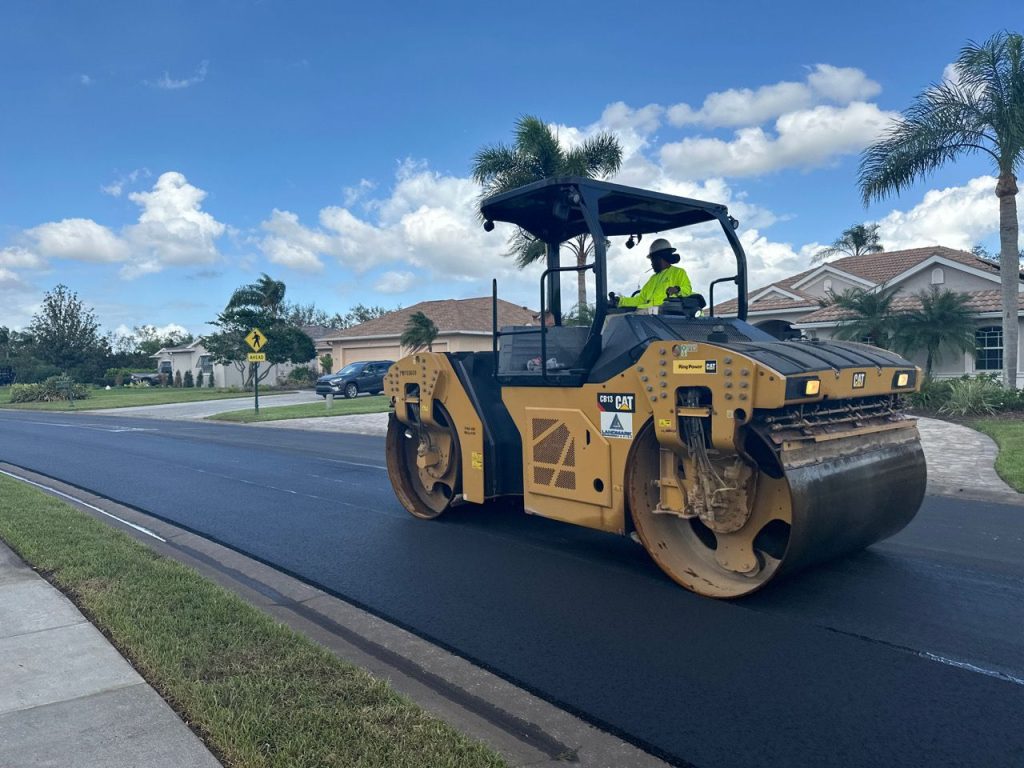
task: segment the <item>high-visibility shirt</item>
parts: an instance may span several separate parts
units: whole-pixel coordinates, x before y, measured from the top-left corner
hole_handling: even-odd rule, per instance
[[[679,296],[688,296],[692,294],[692,289],[687,273],[683,268],[676,266],[670,266],[665,269],[651,276],[635,297],[619,297],[618,306],[643,308],[661,305],[667,297],[667,290],[671,287],[676,286],[680,288]]]

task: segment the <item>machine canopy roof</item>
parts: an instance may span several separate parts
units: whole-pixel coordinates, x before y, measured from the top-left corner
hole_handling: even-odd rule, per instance
[[[544,242],[561,242],[589,231],[579,206],[573,203],[576,193],[586,200],[597,199],[600,224],[606,237],[655,233],[727,217],[727,208],[722,205],[579,177],[557,177],[543,180],[489,197],[481,203],[481,213],[485,220],[513,223]]]

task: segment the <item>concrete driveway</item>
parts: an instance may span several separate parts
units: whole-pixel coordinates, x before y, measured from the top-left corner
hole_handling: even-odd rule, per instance
[[[89,415],[105,415],[158,418],[165,419],[203,419],[209,416],[230,411],[253,409],[253,396],[204,401],[95,410],[89,411]],[[302,404],[323,401],[311,390],[290,393],[260,396],[260,408]]]

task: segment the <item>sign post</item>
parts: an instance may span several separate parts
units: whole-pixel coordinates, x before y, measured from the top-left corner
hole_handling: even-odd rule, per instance
[[[259,398],[258,393],[259,371],[259,363],[266,361],[266,354],[261,351],[266,343],[266,337],[259,329],[254,328],[245,336],[245,341],[254,352],[248,353],[248,360],[252,365],[252,371],[254,387],[254,410],[257,415],[259,412]]]

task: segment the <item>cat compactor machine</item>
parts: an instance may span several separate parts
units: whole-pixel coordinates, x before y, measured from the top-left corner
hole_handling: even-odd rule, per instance
[[[635,534],[665,573],[681,585],[703,595],[726,598],[749,594],[783,573],[868,546],[901,530],[917,514],[925,489],[925,464],[915,423],[901,412],[901,396],[919,388],[920,369],[894,353],[853,342],[778,339],[747,323],[746,260],[732,219],[725,206],[581,178],[554,178],[487,198],[480,208],[487,231],[498,221],[514,224],[546,245],[547,261],[540,280],[540,306],[554,318],[552,325],[499,327],[495,284],[493,352],[412,354],[392,366],[384,382],[393,402],[386,442],[388,472],[399,501],[417,518],[435,518],[453,505],[513,497],[530,513],[617,534]],[[606,298],[606,250],[612,238],[625,237],[627,248],[646,235],[717,222],[735,257],[735,270],[709,283],[710,310],[701,317],[702,297],[671,298],[655,309],[617,309]],[[598,298],[590,328],[562,325],[560,276],[592,270]],[[560,244],[585,233],[593,239],[593,263],[561,266]],[[715,285],[735,282],[739,306],[736,319],[712,316]]]

